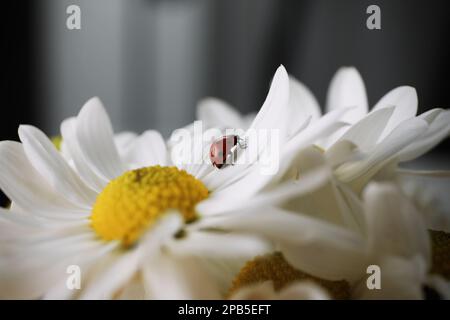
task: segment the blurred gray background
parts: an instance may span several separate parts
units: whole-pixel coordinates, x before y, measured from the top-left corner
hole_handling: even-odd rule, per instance
[[[418,89],[422,111],[432,107],[450,105],[446,92],[448,85],[448,51],[446,44],[449,34],[448,1],[377,1],[349,0],[345,1],[319,0],[309,1],[237,0],[41,0],[35,4],[33,30],[34,34],[35,98],[38,114],[33,120],[51,134],[57,133],[61,119],[76,114],[83,103],[92,96],[99,96],[105,104],[117,131],[126,129],[140,131],[150,128],[158,129],[166,136],[174,129],[193,121],[196,102],[204,96],[217,96],[228,101],[244,112],[257,110],[263,101],[274,71],[279,64],[284,64],[290,72],[310,87],[323,104],[329,80],[340,65],[354,65],[360,70],[366,82],[370,103],[374,104],[384,93],[398,85],[409,84]],[[382,14],[382,30],[371,31],[366,28],[366,8],[371,4],[380,5]],[[81,9],[82,30],[68,30],[66,26],[66,6],[77,3]]]

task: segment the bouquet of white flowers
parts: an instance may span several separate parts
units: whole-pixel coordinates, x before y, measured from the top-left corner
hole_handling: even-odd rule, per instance
[[[130,132],[114,133],[106,111],[98,98],[90,99],[76,116],[61,123],[61,136],[56,144],[37,128],[29,125],[19,126],[20,142],[0,141],[0,187],[12,202],[10,208],[0,209],[0,297],[38,299],[392,299],[422,299],[429,292],[450,299],[450,218],[419,197],[417,192],[425,192],[415,181],[416,177],[446,178],[450,172],[406,170],[400,164],[415,159],[427,152],[448,136],[450,131],[450,110],[434,109],[417,116],[418,99],[414,88],[405,86],[390,91],[369,111],[364,83],[355,68],[341,68],[331,82],[324,115],[310,91],[280,66],[274,76],[267,98],[257,114],[243,116],[219,99],[204,99],[198,106],[198,122],[175,131],[167,142],[157,131],[149,130],[139,135]]]

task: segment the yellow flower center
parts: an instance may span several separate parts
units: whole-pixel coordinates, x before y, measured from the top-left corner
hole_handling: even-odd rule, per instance
[[[230,296],[238,290],[246,286],[255,284],[266,281],[273,281],[274,289],[277,291],[292,283],[297,281],[308,280],[313,282],[326,289],[333,299],[349,299],[350,295],[350,289],[349,284],[345,281],[331,281],[318,278],[312,276],[294,268],[286,261],[281,253],[274,253],[268,255],[256,257],[254,260],[248,261],[235,278],[229,291]]]
[[[440,231],[430,231],[430,234],[432,242],[432,265],[431,272],[438,274],[442,276],[448,280],[450,280],[450,234]]]
[[[208,191],[204,184],[185,171],[174,167],[151,166],[127,172],[111,181],[98,196],[92,210],[91,221],[91,226],[102,239],[107,241],[118,240],[126,247],[131,245],[169,209],[177,209],[183,217],[186,223],[192,222],[196,218],[195,207],[197,203],[208,197]]]
[[[58,151],[61,151],[62,137],[60,136],[55,136],[51,137],[51,140],[53,144]]]

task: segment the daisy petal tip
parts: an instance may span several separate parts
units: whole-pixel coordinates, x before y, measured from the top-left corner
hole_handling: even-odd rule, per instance
[[[87,113],[96,112],[105,112],[106,114],[106,111],[102,102],[99,97],[95,96],[95,97],[90,98],[83,106],[80,111],[79,114],[80,115]]]
[[[274,80],[276,79],[280,81],[282,80],[283,82],[288,83],[289,83],[289,76],[287,71],[283,65],[280,65],[277,69],[274,76]]]
[[[397,102],[392,106],[396,106],[399,102],[406,101],[406,99],[409,99],[410,104],[413,105],[417,105],[418,103],[418,97],[417,92],[415,88],[411,86],[406,85],[404,86],[400,86],[390,91],[385,97],[389,97],[392,99],[386,99],[390,102]],[[383,99],[379,100],[383,102]],[[381,107],[383,107],[384,106],[382,104]],[[387,106],[385,105],[384,105],[385,108]],[[391,106],[393,105],[388,105]]]
[[[91,98],[86,102],[86,104],[90,103],[91,104],[99,105],[103,105],[102,101],[101,100],[98,96],[95,96]]]
[[[348,78],[361,79],[362,81],[362,77],[360,73],[355,66],[345,66],[338,69],[334,77],[335,78]]]
[[[27,132],[33,128],[34,128],[33,126],[26,124],[20,124],[18,128],[18,131],[19,135]]]
[[[287,73],[285,68],[283,64],[280,64],[277,69],[278,70],[285,70],[283,71]]]
[[[418,103],[418,96],[417,91],[414,87],[407,85],[403,86],[401,86],[397,88],[402,94],[402,95],[411,99],[416,103]],[[394,90],[396,90],[395,88]]]
[[[285,101],[283,102],[288,103],[290,87],[289,89],[289,76],[286,70],[283,66],[280,66],[277,70],[274,76],[272,83],[272,87],[280,89],[281,97],[280,101]]]
[[[417,95],[417,91],[416,91],[415,87],[407,85],[403,86],[401,86],[398,88],[406,91],[407,91],[416,95]]]
[[[76,121],[76,117],[70,117],[63,120],[60,125],[60,131],[62,136],[63,134],[63,132],[65,132],[67,128],[68,128],[73,125]]]
[[[197,106],[196,105],[197,118],[201,119],[202,116],[209,111],[209,110],[212,106],[216,106],[224,103],[223,101],[217,98],[213,97],[204,97],[198,101]]]
[[[28,140],[31,136],[38,135],[45,135],[41,130],[31,125],[24,124],[20,124],[22,125],[19,125],[18,132],[19,139],[23,142]]]

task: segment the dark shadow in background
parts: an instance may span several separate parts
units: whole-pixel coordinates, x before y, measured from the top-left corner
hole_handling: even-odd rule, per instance
[[[249,111],[255,109],[255,99],[261,100],[267,89],[267,82],[280,62],[284,64],[288,71],[310,87],[322,105],[330,79],[340,66],[351,65],[357,67],[365,80],[371,106],[388,91],[399,85],[412,85],[418,89],[420,104],[420,112],[434,107],[450,105],[448,94],[449,50],[447,44],[450,37],[449,1],[441,0],[419,1],[376,1],[354,0],[339,1],[325,0],[311,0],[305,1],[287,0],[273,3],[271,14],[268,19],[260,24],[269,24],[273,27],[265,33],[251,25],[253,14],[258,11],[251,8],[256,1],[242,1],[248,6],[240,5],[245,12],[237,13],[232,8],[237,1],[221,2],[224,7],[232,11],[229,15],[220,13],[228,12],[217,6],[216,67],[218,78],[215,94],[226,98],[243,109]],[[371,4],[380,5],[382,14],[382,30],[369,30],[365,27],[367,18],[366,9]],[[239,76],[240,71],[237,67],[247,68],[254,75],[251,79],[252,84],[244,83]],[[246,88],[253,85],[258,89],[253,91],[258,97],[246,95]],[[258,1],[266,4],[272,1]]]
[[[6,1],[2,3],[1,32],[1,49],[2,55],[1,84],[1,95],[2,105],[0,113],[0,140],[17,140],[17,129],[20,123],[33,123],[38,115],[37,104],[34,98],[33,83],[34,69],[33,60],[34,44],[32,36],[32,31],[34,23],[33,5],[33,1]],[[7,203],[4,195],[0,191],[0,205],[3,206]]]
[[[374,104],[386,92],[399,85],[410,85],[416,87],[419,95],[420,112],[436,107],[450,107],[449,84],[449,48],[447,44],[450,37],[449,1],[441,0],[419,1],[311,0],[305,1],[287,0],[283,1],[267,0],[235,1],[216,1],[212,7],[213,25],[209,26],[213,33],[213,45],[210,49],[209,81],[203,96],[218,96],[234,105],[244,113],[256,110],[261,104],[267,92],[269,80],[277,66],[282,63],[296,77],[309,86],[323,106],[330,78],[341,65],[354,65],[361,72],[366,84],[370,105]],[[33,82],[35,47],[32,30],[41,22],[35,15],[33,1],[8,1],[8,9],[3,10],[1,22],[2,39],[2,103],[0,130],[0,140],[10,139],[17,140],[17,128],[20,123],[39,123],[39,110],[45,103],[35,93],[38,84]],[[366,7],[371,4],[380,5],[382,13],[382,30],[372,31],[366,29]],[[434,152],[447,153],[450,144],[447,140]],[[192,119],[182,119],[187,123],[195,117],[192,112]]]

